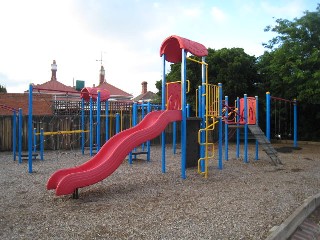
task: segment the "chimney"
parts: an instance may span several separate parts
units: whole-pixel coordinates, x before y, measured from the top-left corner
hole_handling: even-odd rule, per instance
[[[55,60],[53,60],[53,64],[51,64],[51,69],[52,73],[51,80],[53,81],[57,80],[56,75],[57,69],[57,65]]]
[[[101,65],[100,73],[99,78],[99,85],[100,85],[105,82],[105,70],[103,66]]]
[[[141,83],[142,87],[142,94],[143,94],[147,93],[147,84],[149,84],[145,81],[144,81]]]

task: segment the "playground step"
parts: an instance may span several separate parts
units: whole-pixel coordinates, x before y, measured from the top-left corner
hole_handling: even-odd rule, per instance
[[[262,147],[263,149],[270,158],[274,164],[275,165],[282,164],[282,163],[278,156],[277,152],[271,144],[269,140],[267,139],[265,135],[261,129],[258,125],[248,125],[248,127],[253,135],[254,135],[256,139]]]

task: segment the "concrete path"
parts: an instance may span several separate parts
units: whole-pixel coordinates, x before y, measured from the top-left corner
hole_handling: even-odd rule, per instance
[[[305,200],[305,202],[290,215],[280,226],[276,226],[272,229],[270,234],[267,238],[267,240],[284,240],[288,239],[293,240],[314,240],[312,239],[320,240],[320,193]]]

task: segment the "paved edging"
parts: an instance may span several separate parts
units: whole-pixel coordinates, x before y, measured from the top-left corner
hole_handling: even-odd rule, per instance
[[[273,231],[270,234],[266,239],[267,240],[281,240],[288,239],[295,231],[300,224],[320,205],[320,193],[319,193],[306,199],[303,204],[294,211],[284,222]]]

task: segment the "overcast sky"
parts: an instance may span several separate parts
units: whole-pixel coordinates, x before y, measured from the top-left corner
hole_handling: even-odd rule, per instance
[[[87,87],[98,84],[101,54],[106,73],[106,81],[135,96],[141,93],[141,81],[148,81],[148,90],[156,92],[155,81],[162,79],[162,67],[159,49],[163,40],[167,37],[173,35],[178,35],[201,43],[208,47],[215,49],[237,47],[243,48],[247,54],[259,56],[265,51],[261,43],[269,41],[273,35],[262,30],[267,26],[274,24],[276,18],[282,18],[291,20],[295,17],[302,17],[304,10],[315,11],[317,4],[317,0],[181,0],[57,0],[53,1],[45,0],[0,0],[0,84],[5,86],[9,92],[22,92],[28,89],[30,83],[41,84],[51,79],[51,64],[54,59],[58,64],[57,80],[72,87],[74,80],[84,80]]]

